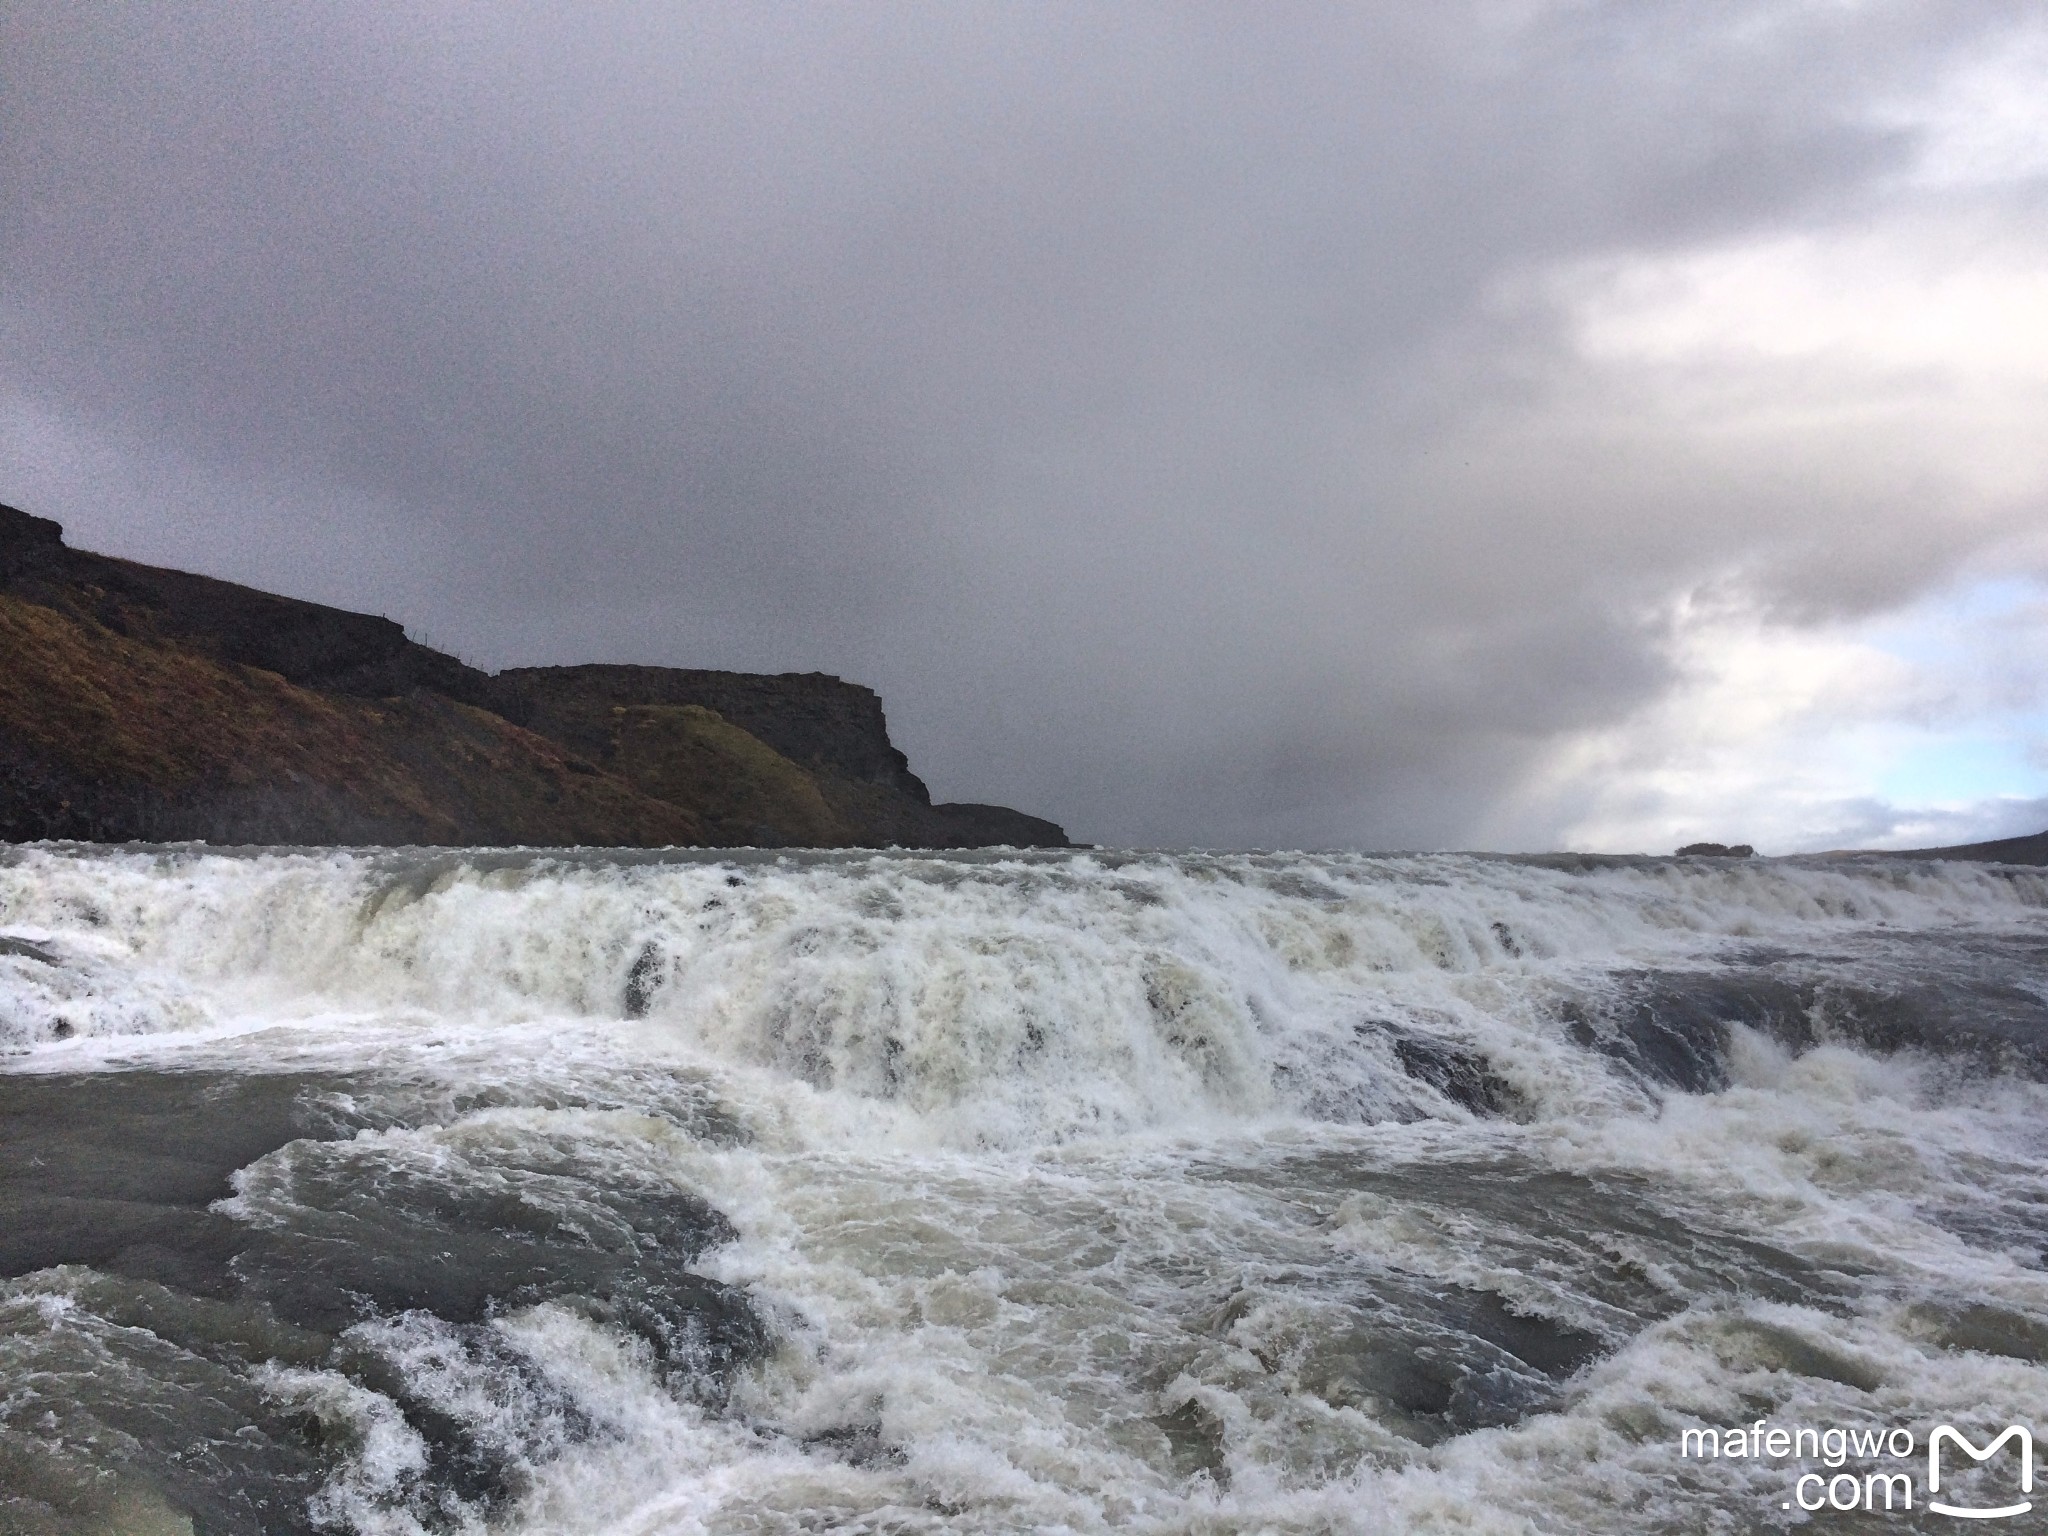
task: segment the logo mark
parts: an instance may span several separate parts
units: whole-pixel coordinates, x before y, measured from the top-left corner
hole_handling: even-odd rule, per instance
[[[1941,1449],[1944,1440],[1951,1441],[1975,1462],[1985,1462],[2009,1441],[2018,1439],[2021,1468],[2020,1491],[2031,1494],[2033,1479],[2032,1435],[2029,1429],[2019,1425],[2010,1425],[1986,1446],[1981,1449],[1950,1425],[1942,1424],[1934,1429],[1928,1440],[1928,1490],[1930,1495],[1940,1491]],[[1954,1506],[1931,1500],[1928,1509],[1945,1515],[1973,1519],[1992,1519],[2012,1517],[2027,1513],[2032,1508],[2029,1500],[1994,1508]]]

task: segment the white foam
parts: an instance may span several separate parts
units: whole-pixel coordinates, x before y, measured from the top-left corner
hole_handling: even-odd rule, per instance
[[[194,1037],[276,1025],[329,1035],[410,1027],[445,1038],[603,1029],[609,1048],[811,1085],[899,1135],[1008,1146],[1151,1127],[1237,1124],[1278,1115],[1372,1119],[1399,1112],[1418,1092],[1383,1054],[1376,1065],[1357,1050],[1356,1026],[1386,1020],[1485,1047],[1519,1088],[1565,1112],[1612,1099],[1614,1083],[1556,1044],[1532,1010],[1545,987],[1624,965],[1700,963],[1733,941],[1762,939],[1806,950],[1839,934],[2039,926],[2048,902],[2048,876],[1943,864],[1782,864],[1663,860],[1578,871],[1509,860],[1335,856],[963,857],[884,855],[766,861],[339,852],[239,855],[27,848],[0,862],[0,932],[40,937],[66,964],[0,954],[0,1043],[47,1047],[54,1037]]]
[[[1744,948],[1884,959],[1893,940],[2020,941],[2048,930],[2048,875],[1951,864],[1650,861],[1577,867],[1475,858],[886,854],[819,857],[149,852],[34,848],[0,857],[0,929],[49,953],[0,955],[0,1026],[20,1068],[194,1061],[226,1066],[387,1066],[461,1085],[508,1084],[513,1105],[369,1132],[350,1150],[488,1173],[493,1147],[568,1137],[623,1178],[673,1180],[726,1213],[739,1235],[697,1267],[748,1292],[784,1341],[716,1414],[665,1390],[644,1348],[563,1305],[530,1306],[489,1325],[597,1429],[580,1439],[479,1367],[424,1316],[362,1325],[432,1401],[521,1468],[523,1492],[497,1524],[527,1531],[911,1530],[1689,1530],[1779,1518],[1770,1468],[1676,1465],[1679,1428],[1753,1420],[1920,1422],[1984,1404],[2048,1419],[2048,1375],[2023,1342],[2048,1321],[2039,1256],[1971,1232],[1969,1221],[2029,1210],[2048,1159],[2048,1089],[1906,1054],[1882,1059],[1834,1040],[1802,1053],[1736,1025],[1721,1093],[1661,1092],[1571,1040],[1556,1001],[1620,971],[1715,970]],[[1336,1348],[1359,1329],[1424,1326],[1427,1301],[1466,1295],[1604,1342],[1605,1355],[1517,1424],[1442,1435],[1371,1398],[1371,1371]],[[270,1368],[273,1395],[350,1425],[356,1448],[321,1509],[361,1531],[404,1530],[425,1453],[389,1403],[337,1374]],[[1395,1038],[1470,1051],[1521,1097],[1521,1120],[1481,1119],[1403,1069]],[[282,1153],[247,1173],[230,1215],[285,1224],[302,1198]],[[1965,1313],[2021,1339],[2010,1358],[1955,1343]],[[700,1101],[738,1125],[738,1138],[699,1138],[684,1127]]]

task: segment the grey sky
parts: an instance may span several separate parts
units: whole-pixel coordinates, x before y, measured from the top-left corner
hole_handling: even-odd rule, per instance
[[[12,6],[0,17],[0,497],[62,519],[79,543],[388,613],[481,665],[598,659],[837,672],[881,689],[899,740],[941,797],[1007,801],[1107,842],[1395,846],[1595,844],[1743,817],[1789,845],[1901,834],[1916,812],[1988,835],[2040,815],[2025,777],[1906,805],[1853,775],[1782,803],[1698,764],[1758,752],[1676,727],[1752,645],[1868,647],[1868,627],[1987,581],[2039,579],[2047,479],[2016,443],[2048,376],[1980,359],[2010,320],[1872,351],[1909,301],[1973,273],[1990,308],[2048,258],[2048,134],[2024,105],[2048,80],[2038,4],[1939,3],[909,6]],[[1773,750],[1888,720],[1881,676],[1757,729]],[[1909,730],[1959,741],[1986,712],[1920,670]],[[2022,622],[2004,710],[2024,735],[2042,655]],[[1841,333],[1780,345],[1834,303]]]

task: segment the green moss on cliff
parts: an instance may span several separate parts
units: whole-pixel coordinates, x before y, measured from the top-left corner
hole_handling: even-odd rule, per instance
[[[748,733],[701,706],[611,706],[607,766],[645,794],[691,807],[716,842],[797,846],[838,846],[856,841],[833,814],[812,776]]]

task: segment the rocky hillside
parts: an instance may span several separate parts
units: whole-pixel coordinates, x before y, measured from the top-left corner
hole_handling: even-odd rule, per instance
[[[511,693],[509,711],[533,729],[574,748],[644,792],[694,807],[718,830],[738,835],[763,819],[750,810],[761,784],[787,785],[787,804],[806,836],[776,840],[913,846],[1066,845],[1059,827],[1006,808],[973,804],[932,804],[926,787],[889,739],[881,702],[873,691],[821,673],[768,675],[616,665],[510,669],[493,680]],[[732,774],[724,765],[745,754],[752,771]]]
[[[407,639],[398,623],[68,548],[56,523],[0,506],[0,839],[183,840],[241,843],[858,846],[1066,845],[1057,825],[999,807],[935,804],[889,739],[878,696],[822,674],[772,676],[620,666],[531,668],[490,675]]]

